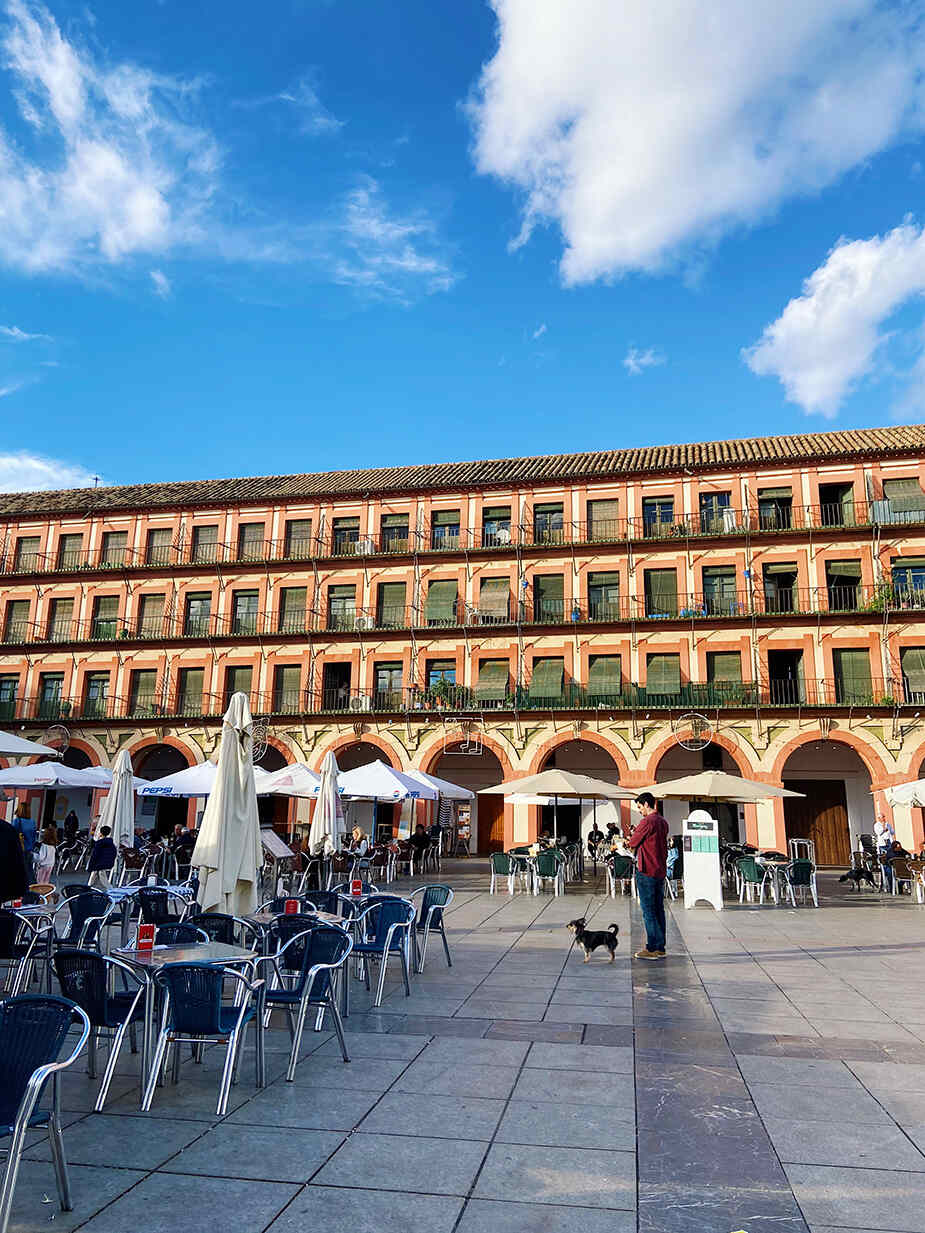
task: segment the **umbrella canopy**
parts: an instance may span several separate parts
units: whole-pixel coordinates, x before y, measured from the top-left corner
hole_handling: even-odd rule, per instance
[[[320,776],[304,762],[295,762],[270,773],[259,779],[257,787],[258,795],[273,794],[293,797],[314,798],[318,796],[321,782]]]
[[[134,781],[130,756],[127,749],[122,749],[117,756],[113,770],[110,790],[104,802],[96,832],[98,836],[101,827],[108,825],[111,829],[111,837],[117,848],[121,846],[130,847],[134,840]]]
[[[200,888],[198,898],[204,912],[214,911],[240,916],[253,912],[257,904],[257,875],[263,859],[252,756],[252,718],[246,694],[234,693],[224,718],[214,785],[209,795],[198,838],[190,862],[200,870]]]
[[[507,781],[482,791],[487,794],[516,795],[534,795],[563,798],[568,797],[590,800],[634,800],[639,790],[623,788],[617,785],[573,772],[555,769],[550,769],[534,775]]]
[[[373,762],[340,774],[338,781],[342,795],[347,797],[397,802],[409,798],[415,799],[436,800],[439,794],[435,788],[391,767],[381,760]]]
[[[16,788],[52,789],[65,788],[109,788],[112,782],[112,774],[108,769],[101,767],[91,767],[77,770],[57,762],[47,762],[11,767],[0,771],[0,786]]]
[[[338,766],[333,752],[328,752],[323,761],[317,802],[314,809],[309,836],[309,849],[312,854],[317,854],[323,851],[329,853],[337,850],[340,846],[340,840],[346,829],[343,809],[338,788]]]
[[[917,780],[886,788],[884,794],[888,803],[892,806],[901,805],[917,807],[925,807],[925,780]]]
[[[435,790],[439,796],[450,800],[467,801],[474,799],[474,793],[468,789],[451,783],[440,778],[415,769],[402,772],[405,778],[409,778]]]
[[[14,734],[0,731],[0,755],[20,756],[33,755],[56,755],[60,752],[52,747],[25,739]]]
[[[804,794],[744,778],[720,771],[705,771],[700,773],[652,785],[639,791],[649,792],[658,800],[670,799],[741,803],[746,804],[773,798],[801,798]]]
[[[216,780],[217,767],[215,762],[208,760],[151,781],[141,781],[145,784],[140,789],[140,795],[161,797],[170,799],[188,797],[209,797]],[[267,772],[255,766],[254,771],[255,784],[260,785],[269,777]]]

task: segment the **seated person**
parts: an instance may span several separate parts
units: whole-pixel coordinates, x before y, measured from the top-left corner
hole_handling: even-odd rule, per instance
[[[346,845],[347,850],[353,854],[364,858],[368,853],[370,844],[361,827],[355,826],[351,833],[351,838]]]
[[[420,857],[430,844],[430,838],[424,825],[420,823],[416,826],[414,833],[410,837],[409,841],[413,848],[416,856]]]

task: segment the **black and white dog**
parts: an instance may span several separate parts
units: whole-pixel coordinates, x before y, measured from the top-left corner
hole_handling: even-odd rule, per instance
[[[568,923],[566,927],[575,934],[575,942],[584,950],[585,956],[584,962],[588,963],[594,950],[602,946],[608,949],[610,956],[610,963],[614,962],[616,949],[618,945],[617,933],[620,927],[616,924],[611,924],[607,930],[590,931],[585,928],[585,918],[581,917]]]
[[[860,890],[860,884],[862,881],[868,883],[872,889],[876,889],[876,885],[872,873],[868,870],[864,868],[853,868],[844,874],[838,879],[840,883],[851,882],[854,884],[856,892]]]

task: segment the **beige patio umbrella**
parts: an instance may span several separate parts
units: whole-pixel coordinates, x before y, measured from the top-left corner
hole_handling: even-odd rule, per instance
[[[253,912],[257,905],[257,874],[263,860],[252,757],[252,718],[246,694],[234,693],[224,718],[215,780],[207,802],[198,839],[190,863],[200,871],[200,887],[198,898],[204,912],[214,911],[240,916]]]
[[[507,797],[536,796],[550,798],[553,805],[553,837],[558,838],[558,819],[557,812],[559,800],[571,798],[581,800],[633,800],[638,795],[637,791],[577,773],[553,768],[534,775],[507,781],[483,790],[486,794],[500,794]]]
[[[634,791],[634,797],[646,791],[659,800],[672,799],[689,801],[693,800],[747,804],[774,798],[795,798],[805,796],[800,793],[733,775],[722,771],[706,771],[656,784]]]

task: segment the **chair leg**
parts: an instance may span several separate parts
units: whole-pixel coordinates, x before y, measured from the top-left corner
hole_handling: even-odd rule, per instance
[[[336,997],[333,990],[330,996],[328,1005],[331,1012],[331,1016],[341,1049],[345,1064],[350,1061],[346,1045],[342,1020],[336,1002]]]
[[[87,1070],[88,1076],[92,1079],[96,1079],[96,1060],[97,1030],[95,1027],[91,1027],[87,1045]]]
[[[229,1037],[216,1111],[216,1116],[225,1116],[227,1105],[237,1057],[237,1049],[239,1032],[233,1031]]]
[[[0,1191],[0,1233],[7,1233],[10,1213],[27,1127],[26,1122],[16,1127],[9,1146],[6,1166]]]
[[[452,961],[445,930],[445,926],[441,926],[440,931],[441,936],[448,966],[448,967],[452,967]]]
[[[150,1111],[154,1093],[163,1062],[169,1032],[168,1028],[163,1028],[158,1037],[150,1070],[147,1080],[141,1107],[144,1112]]]
[[[376,996],[374,1000],[374,1006],[380,1006],[384,990],[386,975],[388,956],[388,950],[383,950],[381,957],[379,978],[378,980]]]
[[[96,1102],[94,1108],[96,1112],[102,1112],[114,1074],[125,1035],[130,1026],[127,1019],[120,1026],[113,1039],[110,1049],[109,1056]]]
[[[402,971],[406,994],[406,997],[410,997],[411,993],[410,986],[408,957],[405,947],[401,947],[400,952]]]
[[[420,952],[416,966],[417,973],[423,972],[430,927],[429,922],[424,928],[422,941],[420,947]],[[417,949],[417,944],[415,940],[415,949]],[[412,935],[416,938],[416,934]]]
[[[289,1064],[286,1077],[288,1082],[293,1082],[304,1028],[304,1024],[308,1008],[308,1001],[306,997],[300,1006],[295,1034],[292,1045]]]
[[[62,1211],[73,1211],[69,1177],[57,1111],[50,1114],[48,1125],[49,1141],[55,1172],[60,1206]]]

